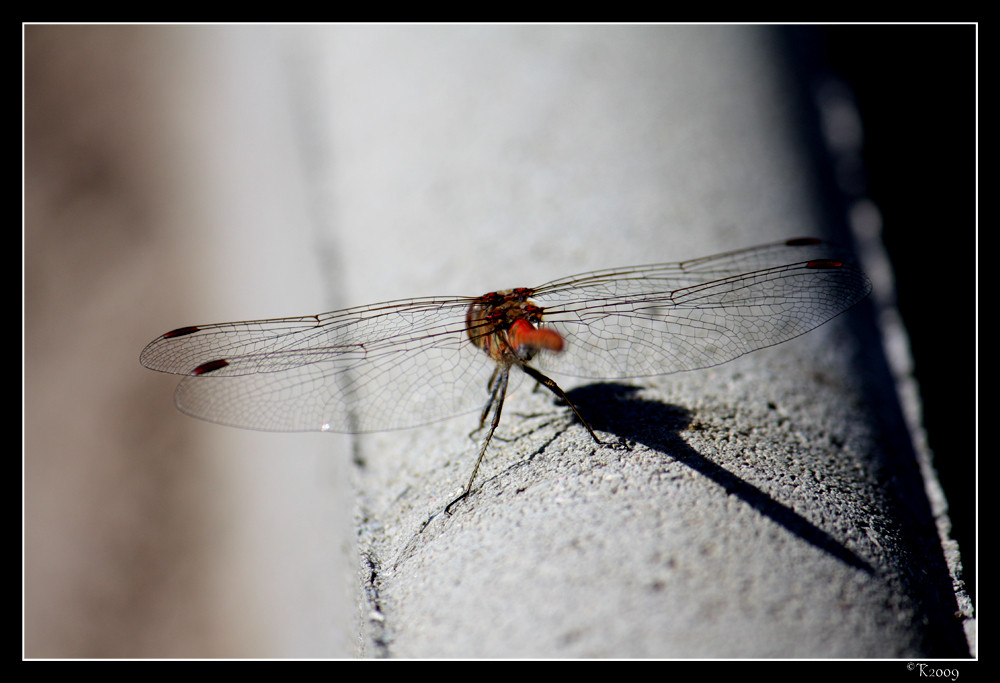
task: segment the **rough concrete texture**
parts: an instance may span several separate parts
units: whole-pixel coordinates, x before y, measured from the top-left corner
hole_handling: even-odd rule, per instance
[[[564,406],[524,381],[512,392],[471,496],[443,514],[468,477],[480,442],[469,436],[486,394],[456,417],[417,429],[357,436],[265,434],[201,423],[172,411],[173,378],[155,376],[134,363],[141,346],[168,329],[203,322],[297,315],[406,297],[480,294],[601,268],[674,261],[806,234],[850,243],[841,215],[827,204],[808,108],[809,89],[793,79],[775,31],[761,27],[622,26],[44,27],[26,29],[25,653],[33,657],[311,656],[430,657],[890,657],[969,656],[936,521],[946,529],[942,501],[926,502],[932,470],[918,470],[883,357],[870,301],[799,339],[699,372],[593,382],[552,374],[602,437],[625,447],[598,446]],[[357,487],[357,536],[351,536],[347,482],[352,447]],[[352,578],[359,609],[344,606]]]
[[[601,433],[629,444],[623,449],[599,447],[548,392],[530,392],[528,379],[510,398],[472,495],[445,515],[441,509],[461,490],[476,455],[475,413],[418,430],[358,437],[362,581],[367,586],[361,652],[378,657],[855,657],[968,656],[948,571],[884,361],[870,306],[866,303],[809,335],[707,371],[634,380],[584,382],[554,375]],[[475,294],[515,286],[529,286],[588,269],[676,260],[806,234],[850,241],[826,212],[802,127],[801,94],[782,67],[780,46],[768,30],[730,27],[493,27],[345,30],[317,50],[329,75],[338,219],[348,291],[379,290],[375,299],[424,294]]]

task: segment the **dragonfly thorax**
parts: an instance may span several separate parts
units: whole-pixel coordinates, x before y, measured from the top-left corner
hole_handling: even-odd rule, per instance
[[[544,310],[529,299],[532,290],[527,287],[488,293],[477,299],[470,305],[466,317],[466,331],[471,342],[496,361],[508,365],[530,361],[540,350],[561,351],[564,345],[563,337],[552,328],[541,327]]]

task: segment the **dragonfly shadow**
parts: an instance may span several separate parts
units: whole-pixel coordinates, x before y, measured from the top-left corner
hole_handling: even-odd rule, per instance
[[[762,514],[808,543],[850,566],[873,575],[874,568],[834,538],[785,504],[694,450],[682,437],[680,432],[691,423],[692,412],[682,407],[643,399],[635,396],[641,388],[629,385],[609,382],[586,385],[567,392],[568,396],[595,429],[615,435],[626,442],[642,444],[653,450],[667,455],[697,472],[721,487],[727,494],[735,496]]]

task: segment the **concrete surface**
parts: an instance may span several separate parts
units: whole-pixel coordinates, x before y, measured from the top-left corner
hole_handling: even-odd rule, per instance
[[[561,377],[599,429],[635,444],[628,452],[598,447],[548,395],[521,390],[511,398],[473,495],[448,516],[439,511],[460,489],[475,457],[474,414],[419,430],[359,437],[362,579],[367,585],[362,651],[368,657],[887,657],[968,655],[947,568],[867,307],[863,306],[805,337],[705,372],[590,385]],[[781,67],[779,45],[767,30],[726,27],[479,27],[346,30],[315,48],[329,78],[332,198],[344,260],[343,281],[355,302],[422,294],[472,294],[541,282],[588,269],[686,258],[803,234],[847,239],[825,207],[799,117],[800,95]]]
[[[601,433],[629,442],[629,449],[598,448],[565,408],[524,382],[509,398],[473,494],[448,516],[440,511],[464,484],[477,451],[474,413],[413,430],[357,436],[261,434],[201,423],[171,412],[172,378],[127,374],[143,344],[169,328],[202,322],[294,315],[411,296],[474,295],[606,267],[673,261],[805,234],[851,241],[828,204],[801,114],[804,94],[786,71],[776,34],[764,28],[537,26],[169,28],[80,32],[120,86],[106,111],[51,124],[71,142],[47,156],[43,173],[26,163],[26,178],[54,181],[48,195],[26,182],[26,653],[30,656],[696,657],[964,657],[969,648],[925,484],[912,452],[868,302],[804,337],[707,371],[596,384],[554,376]],[[107,176],[107,205],[78,201],[61,213],[58,161],[70,158],[104,116],[87,154],[143,152],[139,163]],[[74,112],[88,94],[80,69],[77,98],[53,87],[39,112]],[[98,243],[87,260],[73,237],[87,208]],[[348,449],[353,449],[357,529],[346,529]],[[70,36],[45,33],[50,58]],[[144,59],[112,59],[123,44]],[[350,578],[358,606],[343,604]],[[145,123],[122,131],[119,120]]]

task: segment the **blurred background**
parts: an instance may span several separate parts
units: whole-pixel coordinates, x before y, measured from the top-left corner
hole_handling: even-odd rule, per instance
[[[425,153],[426,148],[388,150],[326,128],[330,114],[385,117],[387,125],[406,127],[406,120],[392,115],[420,105],[425,93],[400,87],[388,98],[334,86],[366,68],[364,29],[338,27],[24,26],[24,71],[24,478],[24,655],[30,657],[211,657],[352,656],[358,616],[349,478],[349,437],[245,433],[201,423],[176,413],[169,396],[177,380],[144,371],[136,361],[143,345],[170,328],[196,323],[300,314],[412,295],[469,293],[454,276],[475,237],[456,232],[454,245],[420,244],[420,221],[434,220],[418,203],[450,200],[442,188],[417,187],[413,194],[384,196],[372,214],[414,203],[413,221],[388,238],[406,241],[405,255],[381,264],[378,251],[355,249],[351,232],[365,230],[363,217],[338,214],[336,194],[379,189],[355,187],[354,169],[337,166],[336,150],[374,149],[369,164],[391,170],[397,156]],[[961,545],[967,590],[976,601],[976,411],[977,27],[964,26],[851,26],[766,28],[775,59],[796,81],[828,145],[833,198],[888,249],[919,388],[910,410],[922,428],[950,506],[951,536]],[[382,269],[413,271],[428,290],[402,293],[369,274]],[[454,53],[476,48],[476,28],[452,27],[442,32]],[[537,32],[505,27],[506,48],[516,56]],[[352,108],[339,98],[370,98],[379,109]],[[490,173],[473,159],[455,173]],[[504,73],[495,73],[495,97],[503,98]],[[585,202],[540,192],[539,201]],[[446,60],[442,59],[441,88],[449,88]],[[569,274],[554,266],[538,280]],[[558,70],[558,50],[545,68]],[[337,190],[316,185],[334,177]]]

